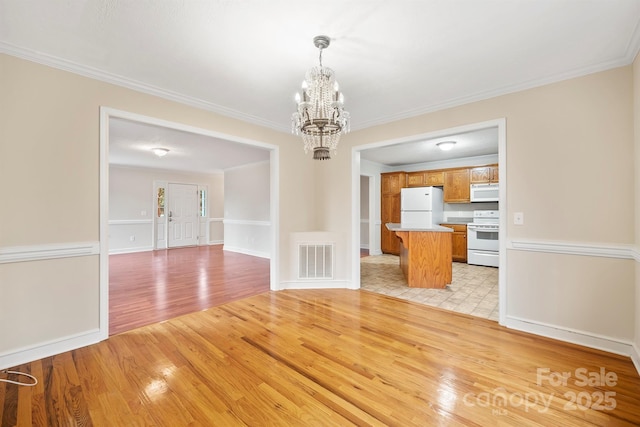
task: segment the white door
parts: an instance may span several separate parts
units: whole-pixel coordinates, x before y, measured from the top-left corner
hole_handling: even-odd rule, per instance
[[[168,247],[177,247],[197,245],[197,239],[199,227],[198,214],[198,189],[196,185],[182,184],[175,184],[169,183],[168,203],[169,207],[167,215],[168,222]]]

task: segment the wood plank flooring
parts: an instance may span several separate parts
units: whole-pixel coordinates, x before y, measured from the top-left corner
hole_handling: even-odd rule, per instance
[[[115,255],[109,257],[109,276],[110,336],[142,326],[161,321],[270,290],[269,261],[270,260],[222,250],[222,245],[213,245]]]
[[[264,293],[113,336],[97,344],[16,367],[37,376],[41,382],[33,388],[0,383],[0,418],[3,426],[93,425],[98,426],[383,426],[573,426],[640,426],[640,377],[628,358],[505,329],[491,321],[360,290],[292,290]],[[583,378],[593,378],[584,386]]]

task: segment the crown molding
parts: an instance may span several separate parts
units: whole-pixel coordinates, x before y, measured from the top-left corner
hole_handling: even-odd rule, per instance
[[[43,53],[13,45],[5,42],[0,42],[0,52],[12,56],[93,79],[133,90],[208,111],[245,122],[283,132],[290,132],[288,126],[267,120],[200,99],[175,92],[151,85],[74,62]]]
[[[522,91],[592,74],[631,64],[636,56],[629,53],[621,58],[586,67],[575,69],[571,71],[557,74],[547,77],[528,81],[512,85],[502,86],[489,90],[479,92],[466,96],[456,98],[443,102],[431,104],[420,108],[409,110],[393,115],[389,115],[382,119],[376,119],[358,123],[352,123],[351,130],[360,130],[401,120],[417,117],[422,115],[460,106]],[[639,42],[635,42],[633,49],[626,49],[631,52],[638,52]]]
[[[87,77],[180,103],[242,121],[286,133],[291,132],[287,125],[267,120],[203,100],[144,83],[50,55],[17,46],[4,42],[0,42],[0,52],[13,56]],[[624,55],[620,58],[586,67],[577,68],[571,71],[512,85],[502,86],[489,90],[405,111],[382,118],[359,122],[352,120],[351,129],[355,131],[415,117],[437,111],[455,107],[570,79],[580,77],[614,68],[631,64],[640,50],[640,20],[628,44]]]

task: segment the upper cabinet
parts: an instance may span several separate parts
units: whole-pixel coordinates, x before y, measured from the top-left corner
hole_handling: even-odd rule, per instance
[[[411,172],[407,173],[407,186],[410,187],[417,187],[428,186],[425,182],[425,172],[421,171],[417,172]]]
[[[425,186],[444,186],[444,171],[440,170],[439,171],[428,171],[424,172],[424,176]]]
[[[489,166],[479,167],[475,167],[470,169],[470,184],[481,183],[495,183],[499,182],[499,178],[498,165],[491,165]]]
[[[432,171],[423,171],[411,172],[407,173],[407,186],[410,187],[435,186],[444,186],[444,170],[434,170]]]
[[[406,172],[390,172],[388,173],[381,173],[381,190],[382,194],[400,194],[400,189],[406,187]]]
[[[470,203],[470,169],[466,168],[462,169],[453,169],[444,171],[444,203]]]

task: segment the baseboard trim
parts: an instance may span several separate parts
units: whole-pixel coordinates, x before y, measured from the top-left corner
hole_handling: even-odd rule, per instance
[[[279,290],[309,289],[359,289],[354,287],[350,281],[344,280],[335,280],[331,281],[323,280],[314,281],[310,280],[304,281],[301,280],[297,281],[290,281],[280,282]]]
[[[44,260],[62,258],[96,255],[100,255],[100,242],[96,241],[90,242],[79,242],[23,246],[7,247],[0,247],[0,264],[5,263],[9,263]]]
[[[629,341],[619,339],[605,336],[597,335],[582,331],[565,328],[556,325],[546,324],[530,320],[507,315],[504,325],[509,328],[546,337],[584,346],[608,352],[625,356],[632,357],[633,351],[633,344]]]
[[[93,329],[85,332],[64,337],[37,345],[38,346],[27,347],[0,354],[0,369],[5,369],[17,366],[47,357],[73,350],[100,342],[107,338],[97,329]]]
[[[142,247],[127,248],[115,249],[110,249],[109,251],[109,255],[126,254],[133,253],[146,252],[155,250],[155,248],[151,246],[146,246]]]
[[[254,256],[262,258],[270,259],[270,257],[269,253],[257,251],[250,250],[250,249],[235,247],[227,245],[224,245],[223,248],[224,251],[239,253],[247,255]]]

